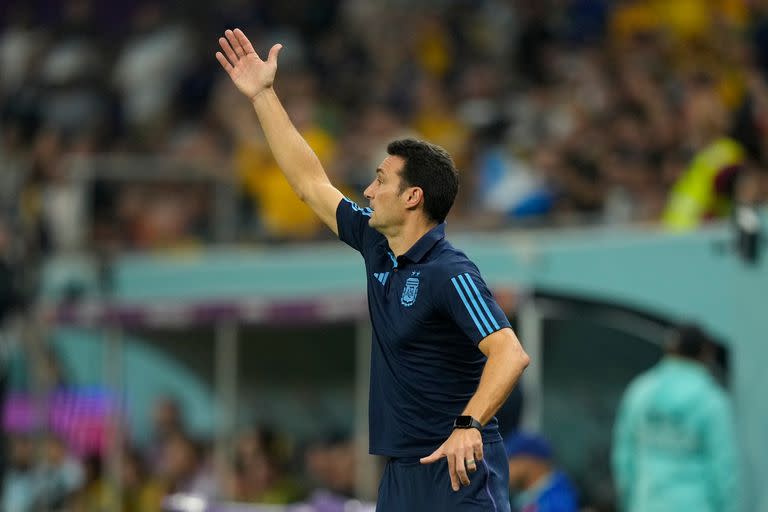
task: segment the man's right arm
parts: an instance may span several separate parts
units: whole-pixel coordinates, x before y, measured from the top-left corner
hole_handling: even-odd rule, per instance
[[[320,218],[338,236],[336,210],[344,195],[331,184],[318,158],[290,120],[273,88],[280,45],[273,46],[266,61],[260,59],[250,42],[242,31],[236,28],[235,32],[228,30],[219,41],[224,53],[217,52],[216,57],[240,91],[250,99],[258,117],[268,143],[278,164],[295,192]]]
[[[343,197],[342,193],[331,184],[317,156],[292,123],[279,100],[273,88],[269,87],[257,95],[252,102],[269,145],[276,160],[292,188],[302,201],[306,202],[310,207],[331,230],[338,235],[336,212],[338,206]]]

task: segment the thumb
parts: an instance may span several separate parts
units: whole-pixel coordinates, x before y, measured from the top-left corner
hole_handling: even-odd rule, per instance
[[[278,55],[283,47],[281,44],[275,44],[270,50],[268,56],[268,62],[276,64]]]
[[[444,457],[442,453],[439,448],[436,450],[430,455],[426,457],[421,458],[420,461],[421,464],[430,464],[435,462]]]

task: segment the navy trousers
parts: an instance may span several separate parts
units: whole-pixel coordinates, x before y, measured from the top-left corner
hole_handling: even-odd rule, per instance
[[[446,458],[428,465],[420,464],[418,458],[393,458],[388,461],[380,484],[376,512],[510,512],[508,484],[509,476],[507,459],[502,442],[494,442],[483,445],[484,459],[478,463],[477,472],[469,473],[470,485],[460,487],[459,491],[452,491]]]

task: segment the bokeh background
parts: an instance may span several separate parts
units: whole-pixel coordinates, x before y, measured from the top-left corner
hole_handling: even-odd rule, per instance
[[[682,320],[700,322],[722,345],[720,378],[734,400],[749,511],[768,512],[768,404],[766,400],[768,273],[762,236],[768,190],[768,2],[764,0],[254,0],[186,1],[4,0],[0,6],[0,282],[3,506],[10,512],[40,510],[280,510],[289,503],[304,503],[308,510],[371,510],[382,461],[367,455],[367,378],[369,333],[362,260],[329,233],[292,193],[273,160],[249,103],[240,96],[214,58],[218,38],[226,28],[241,27],[263,53],[275,42],[283,43],[276,88],[296,126],[318,154],[333,182],[358,202],[390,140],[414,135],[442,145],[454,156],[461,173],[461,192],[449,219],[449,237],[476,260],[534,362],[500,414],[501,428],[539,430],[551,440],[559,463],[578,485],[583,510],[616,511],[609,461],[616,404],[629,380],[658,361],[669,326]]]

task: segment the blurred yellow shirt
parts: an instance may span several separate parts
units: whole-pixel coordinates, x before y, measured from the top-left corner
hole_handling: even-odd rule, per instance
[[[291,238],[304,239],[313,237],[321,227],[321,222],[314,212],[298,198],[272,156],[267,144],[242,144],[236,149],[235,164],[237,174],[249,194],[257,203],[261,222],[269,235],[278,238]],[[318,127],[312,127],[301,134],[315,152],[324,166],[331,162],[335,149],[335,142],[329,134]]]
[[[613,35],[624,41],[635,33],[663,28],[673,35],[680,42],[684,43],[696,38],[713,40],[721,35],[720,31],[723,25],[735,28],[743,28],[749,20],[749,12],[747,4],[744,0],[646,0],[630,3],[615,10],[611,22]]]
[[[451,66],[452,58],[448,36],[442,26],[435,23],[427,24],[422,33],[417,45],[416,58],[422,68],[431,75],[435,77],[441,77],[445,75]]]
[[[715,180],[720,172],[727,168],[741,164],[744,160],[745,154],[741,145],[732,139],[723,137],[696,153],[691,163],[674,185],[662,220],[664,227],[674,231],[682,231],[694,229],[704,220],[709,217],[722,217],[728,214],[731,206],[728,199],[718,195],[715,189]]]
[[[469,130],[454,116],[448,113],[430,112],[421,112],[414,117],[413,127],[420,136],[427,140],[444,148],[456,160],[460,160],[455,163],[461,167],[459,164],[464,152],[469,136]]]
[[[710,31],[714,14],[711,0],[654,0],[652,6],[658,19],[662,20],[663,25],[675,35],[677,39],[687,40],[698,37],[706,37]]]

